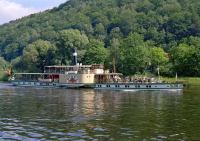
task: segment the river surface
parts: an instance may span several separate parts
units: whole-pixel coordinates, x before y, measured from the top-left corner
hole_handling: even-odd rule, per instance
[[[133,141],[176,140],[180,141],[189,140],[200,140],[200,86],[194,86],[183,91],[131,91],[133,92],[84,89],[80,90],[60,89],[44,89],[26,88],[12,87],[4,84],[0,84],[0,141],[5,140],[10,141],[14,140],[35,141],[58,140],[62,141],[69,140],[82,141],[86,140],[99,141],[107,141],[111,140],[116,141]]]

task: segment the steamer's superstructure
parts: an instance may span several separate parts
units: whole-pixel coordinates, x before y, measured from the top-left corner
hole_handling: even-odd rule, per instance
[[[44,73],[15,73],[14,76],[15,79],[11,82],[15,85],[28,86],[49,86],[68,87],[72,87],[70,88],[77,87],[95,87],[97,83],[113,83],[118,82],[122,79],[119,77],[123,75],[119,73],[109,73],[109,71],[104,69],[103,65],[98,64],[88,65],[77,64],[73,66],[45,66],[44,71]]]

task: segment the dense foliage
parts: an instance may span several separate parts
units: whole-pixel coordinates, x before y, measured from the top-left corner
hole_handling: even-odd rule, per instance
[[[8,79],[8,75],[10,66],[8,65],[8,61],[7,63],[1,56],[0,58],[0,81],[6,81]]]
[[[154,74],[159,67],[161,74],[168,75],[173,75],[177,72],[179,75],[188,76],[200,76],[200,0],[70,0],[56,8],[41,13],[35,14],[29,16],[7,24],[0,26],[0,54],[6,61],[10,61],[16,70],[22,71],[42,71],[43,65],[69,64],[71,59],[70,52],[73,47],[79,48],[79,62],[86,63],[104,63],[108,68],[112,68],[113,61],[115,58],[116,70],[128,75],[133,74],[138,72],[143,73],[147,70]]]

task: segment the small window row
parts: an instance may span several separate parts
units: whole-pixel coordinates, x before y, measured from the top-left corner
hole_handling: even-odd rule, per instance
[[[102,87],[102,85],[97,85],[97,87]]]

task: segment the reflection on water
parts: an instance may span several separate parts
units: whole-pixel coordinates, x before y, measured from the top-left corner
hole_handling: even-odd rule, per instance
[[[122,91],[109,91],[85,89],[81,90],[61,89],[45,89],[23,88],[19,88],[2,85],[0,85],[0,140],[191,140],[200,139],[199,133],[200,129],[199,125],[200,121],[200,96],[197,90],[175,91],[134,91],[130,92]]]

